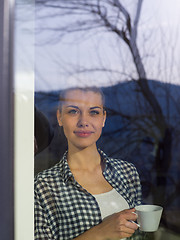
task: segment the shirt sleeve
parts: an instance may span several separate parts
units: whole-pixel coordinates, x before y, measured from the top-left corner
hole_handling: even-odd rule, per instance
[[[50,227],[49,227],[47,215],[45,210],[43,207],[43,205],[39,195],[35,187],[34,200],[34,240],[54,240]]]
[[[134,165],[133,168],[133,178],[134,182],[135,196],[134,195],[135,199],[135,206],[140,205],[142,202],[142,193],[141,184],[140,180],[139,175]]]

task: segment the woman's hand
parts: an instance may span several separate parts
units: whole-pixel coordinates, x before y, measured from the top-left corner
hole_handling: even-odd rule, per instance
[[[137,215],[133,212],[135,212],[135,209],[127,209],[109,216],[102,221],[102,223],[96,226],[97,228],[97,235],[101,236],[98,238],[103,240],[108,239],[120,239],[130,237],[135,231],[138,227],[139,226],[135,223],[134,223],[130,221],[134,221],[137,219]]]
[[[139,226],[135,223],[134,223],[130,221],[134,221],[137,219],[137,215],[134,213],[136,209],[132,208],[134,209],[128,209],[111,215],[107,217],[99,224],[89,230],[88,230],[83,234],[76,238],[75,239],[79,240],[83,239],[90,240],[107,240],[109,239],[114,240],[126,238],[131,236]]]

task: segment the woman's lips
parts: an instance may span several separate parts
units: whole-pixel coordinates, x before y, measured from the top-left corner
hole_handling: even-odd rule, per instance
[[[85,138],[90,136],[93,132],[89,131],[76,131],[74,132],[76,136],[80,137],[84,137]]]

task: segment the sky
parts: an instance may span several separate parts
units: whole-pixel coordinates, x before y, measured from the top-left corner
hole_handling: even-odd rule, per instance
[[[29,7],[25,8],[17,11],[16,34],[16,54],[17,58],[16,65],[16,71],[19,79],[28,86],[28,76],[34,76],[35,80],[35,91],[46,91],[57,90],[68,87],[77,85],[82,86],[87,85],[108,86],[119,82],[128,80],[132,77],[137,77],[130,53],[124,43],[117,41],[114,35],[105,33],[101,34],[95,34],[89,37],[83,38],[76,35],[69,35],[59,41],[55,44],[50,41],[47,44],[47,40],[57,39],[57,32],[53,36],[48,32],[40,32],[35,35],[35,29],[42,24],[48,23],[56,25],[58,21],[62,20],[58,18],[46,19],[41,20],[35,15],[34,6]],[[176,84],[180,84],[180,53],[180,27],[178,26],[180,21],[180,0],[144,0],[138,32],[138,44],[148,78]],[[97,68],[102,67],[106,69],[117,70],[108,74],[100,72],[77,73],[82,67],[91,68]],[[126,0],[126,2],[132,3],[132,0]],[[133,12],[133,7],[129,10]]]

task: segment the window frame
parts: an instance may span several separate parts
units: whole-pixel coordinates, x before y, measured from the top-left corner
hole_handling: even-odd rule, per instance
[[[5,240],[14,240],[14,141],[13,137],[14,133],[14,114],[13,91],[13,36],[14,32],[13,29],[14,22],[13,18],[14,14],[14,0],[1,0],[0,3],[0,110],[1,114],[0,123],[0,182],[0,189],[1,193],[0,200],[0,230],[1,238]]]

